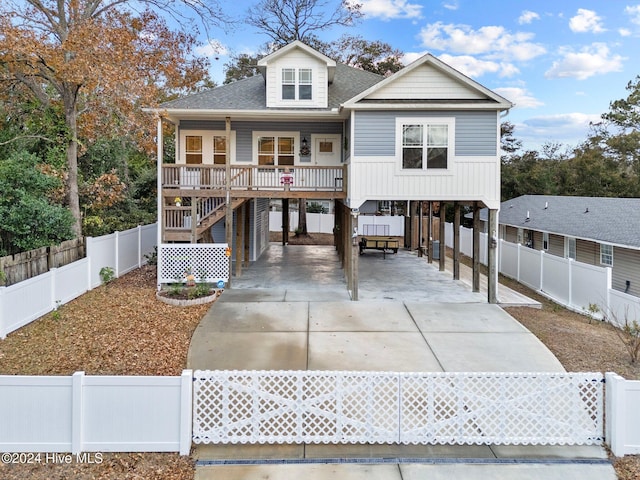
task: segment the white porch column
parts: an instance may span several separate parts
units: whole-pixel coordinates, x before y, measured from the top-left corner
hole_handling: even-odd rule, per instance
[[[156,267],[157,269],[157,278],[160,278],[159,273],[161,266],[162,257],[160,253],[160,246],[162,242],[164,229],[163,195],[162,194],[162,174],[163,152],[163,140],[162,117],[158,115],[157,126],[157,216],[157,249],[158,255]],[[161,286],[159,282],[156,289],[160,290]]]

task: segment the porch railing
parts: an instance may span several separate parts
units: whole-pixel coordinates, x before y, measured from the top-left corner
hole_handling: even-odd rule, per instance
[[[230,185],[231,189],[254,190],[267,190],[316,191],[339,192],[344,191],[345,167],[317,166],[294,166],[290,167],[274,166],[232,166],[231,171]],[[170,164],[162,166],[162,188],[199,189],[224,190],[226,186],[226,171],[224,165],[181,165]]]

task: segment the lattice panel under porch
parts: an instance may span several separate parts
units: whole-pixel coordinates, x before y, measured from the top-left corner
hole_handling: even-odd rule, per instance
[[[227,282],[229,278],[229,259],[226,254],[228,244],[161,244],[158,250],[158,282],[164,284],[184,281],[186,273],[190,272],[195,276],[197,281],[216,282],[220,280]]]

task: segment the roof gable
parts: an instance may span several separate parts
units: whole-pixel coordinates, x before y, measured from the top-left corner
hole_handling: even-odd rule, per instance
[[[300,50],[310,57],[314,58],[319,62],[325,64],[328,70],[329,76],[329,81],[332,82],[335,74],[336,62],[330,58],[302,42],[297,40],[260,59],[257,64],[260,71],[264,76],[268,66],[268,65],[273,63],[286,56],[291,54],[294,50]]]
[[[371,102],[387,102],[392,101],[405,102],[409,100],[416,101],[432,101],[441,103],[447,101],[458,103],[466,101],[473,104],[484,104],[500,110],[507,109],[513,106],[511,102],[454,69],[430,54],[426,54],[421,58],[355,97],[345,104],[346,107],[356,107],[358,103]]]

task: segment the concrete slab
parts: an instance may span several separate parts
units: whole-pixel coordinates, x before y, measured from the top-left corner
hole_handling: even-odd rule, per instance
[[[466,304],[444,303],[421,303],[406,303],[407,308],[420,330],[424,332],[506,332],[524,333],[528,331],[497,305],[485,304],[477,304],[471,308]]]
[[[216,302],[217,303],[221,303],[230,302],[234,303],[243,302],[283,302],[286,294],[286,289],[280,288],[270,289],[266,288],[240,289],[234,288],[225,290]]]
[[[285,301],[292,302],[307,302],[311,300],[315,302],[351,301],[350,293],[345,289],[347,287],[330,289],[322,287],[315,289],[311,294],[308,290],[287,289],[285,296]]]
[[[230,459],[239,460],[253,460],[257,461],[262,460],[285,459],[301,459],[305,458],[305,445],[299,444],[246,444],[242,445],[234,444],[222,444],[218,445],[200,444],[194,450],[192,458],[197,461],[226,460]]]
[[[188,368],[194,369],[241,370],[307,370],[307,332],[292,332],[288,333],[280,332],[259,333],[253,332],[219,332],[210,334],[208,338],[191,341],[199,348],[190,348],[188,358]]]
[[[567,446],[567,445],[546,446],[518,445],[495,445],[490,447],[497,458],[507,458],[530,459],[540,458],[549,459],[591,459],[608,460],[608,455],[604,448],[598,445]]]
[[[416,326],[404,305],[398,302],[332,302],[318,303],[314,302],[310,303],[309,314],[309,331],[358,331],[419,332]]]
[[[397,465],[359,465],[327,464],[311,464],[297,465],[266,465],[230,466],[200,467],[196,469],[195,480],[288,480],[296,479],[313,480],[325,480],[329,479],[344,480],[402,480],[399,469]]]
[[[427,371],[438,372],[442,371],[439,362],[425,343],[421,333],[397,332],[390,334],[386,332],[312,332],[309,337],[309,370],[316,370],[396,371],[400,372],[415,371]]]
[[[401,464],[400,469],[403,480],[449,480],[453,479],[460,480],[546,480],[584,480],[588,479],[609,480],[616,480],[615,473],[611,465],[571,464],[535,464],[459,464],[445,465]]]
[[[431,349],[446,372],[565,372],[564,368],[552,353],[532,333],[445,333],[433,332],[428,334],[428,343]]]
[[[207,313],[195,332],[194,341],[201,335],[206,335],[210,332],[276,332],[307,331],[308,327],[309,307],[308,303],[294,302],[267,302],[215,303]]]
[[[345,444],[347,445],[305,445],[305,458],[323,458],[327,459],[336,458],[355,458],[359,459],[368,458],[409,458],[413,459],[444,458],[484,458],[491,459],[495,457],[490,447],[483,445],[388,445],[369,444],[360,445]]]

